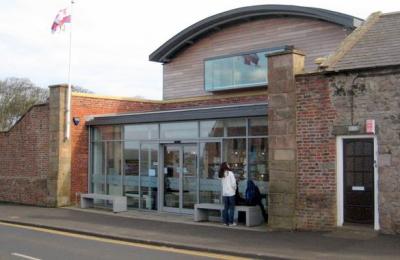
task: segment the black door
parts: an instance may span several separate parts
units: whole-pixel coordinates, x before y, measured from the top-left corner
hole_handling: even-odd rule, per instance
[[[374,220],[374,154],[373,139],[348,139],[344,141],[344,220],[345,222],[369,224],[373,224]]]

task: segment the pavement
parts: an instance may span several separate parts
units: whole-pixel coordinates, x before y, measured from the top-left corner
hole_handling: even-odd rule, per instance
[[[273,231],[269,229],[265,225],[257,227],[246,227],[242,225],[235,227],[226,227],[216,222],[194,222],[192,216],[134,210],[124,213],[115,214],[107,210],[101,209],[80,209],[75,207],[61,208],[48,208],[7,204],[0,204],[0,222],[11,223],[45,228],[126,241],[166,246],[175,248],[218,253],[257,259],[393,259],[400,259],[400,235],[386,235],[363,228],[342,228],[328,232],[301,232]]]

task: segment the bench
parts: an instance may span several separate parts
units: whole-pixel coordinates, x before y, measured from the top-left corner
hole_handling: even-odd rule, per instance
[[[81,204],[81,208],[86,208],[95,206],[94,205],[94,200],[100,200],[112,202],[113,206],[113,212],[115,213],[120,212],[127,211],[127,198],[123,196],[119,196],[100,194],[91,193],[87,194],[81,194],[80,199]]]
[[[245,206],[239,205],[241,206],[235,206],[234,218],[237,222],[239,212],[245,212],[245,222],[246,226],[254,226],[262,224],[264,220],[259,206]],[[222,213],[224,206],[221,204],[205,203],[201,203],[199,204],[195,204],[194,211],[194,221],[209,221],[209,211],[219,211]]]

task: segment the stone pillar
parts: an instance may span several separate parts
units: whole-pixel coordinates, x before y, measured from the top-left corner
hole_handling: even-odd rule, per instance
[[[67,101],[67,85],[56,85],[54,86],[50,86],[50,94],[49,103],[50,109],[49,132],[50,139],[49,142],[49,174],[47,182],[48,190],[48,200],[49,206],[53,206],[58,207],[65,206],[70,204],[71,176],[71,144],[70,140],[65,140],[64,136],[65,124],[65,108]]]
[[[273,228],[284,229],[295,229],[295,203],[296,199],[297,167],[296,118],[296,100],[295,75],[303,72],[304,66],[304,54],[294,49],[290,49],[281,52],[268,55],[268,114],[269,138],[269,226]]]

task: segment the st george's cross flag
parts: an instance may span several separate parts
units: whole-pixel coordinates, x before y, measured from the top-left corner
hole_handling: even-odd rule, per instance
[[[70,23],[71,21],[71,16],[69,11],[68,8],[64,8],[66,9],[62,9],[58,12],[52,25],[51,28],[52,33],[55,33],[57,30],[62,29],[65,23]]]

